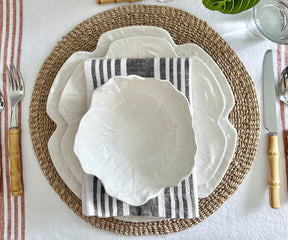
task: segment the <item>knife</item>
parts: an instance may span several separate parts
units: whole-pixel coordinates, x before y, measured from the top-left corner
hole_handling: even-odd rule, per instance
[[[268,132],[269,141],[268,152],[268,156],[270,165],[269,188],[269,196],[270,206],[276,209],[280,208],[280,190],[279,167],[279,159],[278,136],[277,116],[276,109],[276,93],[274,73],[273,66],[273,61],[272,50],[267,50],[264,57],[263,68],[263,83],[264,115],[264,123],[265,127]]]

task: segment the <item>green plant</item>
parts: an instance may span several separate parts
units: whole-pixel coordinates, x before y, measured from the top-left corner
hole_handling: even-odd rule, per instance
[[[251,8],[257,4],[260,0],[202,0],[203,3],[205,7],[211,10],[216,10],[226,14],[234,14],[239,13],[246,10]]]

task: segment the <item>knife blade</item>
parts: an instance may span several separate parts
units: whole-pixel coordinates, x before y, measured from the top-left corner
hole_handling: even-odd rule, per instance
[[[272,50],[267,50],[264,57],[263,68],[263,92],[264,114],[264,125],[268,133],[269,142],[268,149],[268,155],[270,167],[269,186],[269,198],[270,206],[275,209],[280,208],[280,189],[279,166],[279,159],[278,136],[277,116],[276,105],[276,93],[274,73],[273,66],[273,59]]]

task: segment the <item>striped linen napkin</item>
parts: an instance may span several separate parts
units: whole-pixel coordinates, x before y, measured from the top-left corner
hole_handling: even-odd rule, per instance
[[[107,217],[116,216],[142,216],[172,218],[194,218],[199,216],[198,203],[197,183],[195,177],[194,169],[190,176],[185,179],[176,186],[163,189],[158,196],[150,200],[141,206],[132,206],[108,195],[105,190],[101,182],[97,177],[90,175],[86,175],[83,185],[82,198],[82,211],[84,215],[89,216]],[[190,76],[191,76],[191,58],[148,58],[144,59],[89,59],[85,61],[84,66],[87,90],[87,102],[89,107],[94,89],[102,85],[112,77],[117,76],[137,75],[143,77],[150,77],[159,79],[168,80],[180,91],[186,96],[189,102],[191,102],[192,96]]]

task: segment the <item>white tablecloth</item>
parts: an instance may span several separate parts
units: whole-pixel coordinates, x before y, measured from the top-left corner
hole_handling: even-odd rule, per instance
[[[71,211],[49,185],[40,168],[32,147],[28,124],[29,116],[29,106],[36,77],[44,61],[59,40],[81,22],[90,17],[107,9],[116,7],[127,3],[97,5],[95,0],[57,0],[40,1],[30,0],[1,0],[0,8],[4,7],[4,14],[0,15],[5,24],[6,13],[9,4],[11,13],[14,5],[16,16],[23,2],[23,30],[21,52],[21,67],[26,86],[26,95],[22,103],[22,125],[23,173],[25,188],[25,196],[15,201],[11,198],[11,204],[1,202],[0,207],[4,212],[0,221],[0,239],[106,239],[127,239],[127,237],[103,231],[92,227]],[[188,230],[163,236],[130,237],[137,239],[288,239],[288,203],[282,134],[279,139],[280,150],[281,202],[280,210],[274,210],[269,207],[268,196],[268,178],[267,139],[265,131],[261,123],[261,133],[257,156],[248,175],[233,196],[225,202],[221,208],[203,222]],[[243,62],[255,83],[259,101],[262,121],[262,62],[265,51],[270,48],[273,50],[275,62],[275,75],[277,70],[277,61],[280,68],[285,66],[285,47],[275,44],[263,39],[257,39],[246,29],[246,21],[252,10],[235,15],[226,15],[206,9],[202,4],[202,0],[175,0],[164,4],[182,9],[208,22],[231,46]],[[4,47],[2,43],[1,48],[0,73],[3,74],[3,62]],[[139,4],[161,4],[154,0],[144,0]],[[5,28],[2,27],[2,41],[5,36]],[[16,23],[20,24],[21,18],[16,17]],[[2,141],[4,136],[4,128],[2,124]],[[282,129],[279,117],[279,132]],[[16,43],[19,38],[16,33]],[[278,104],[279,115],[280,117],[280,109]],[[2,113],[2,123],[4,118]],[[11,209],[7,209],[9,204]]]

